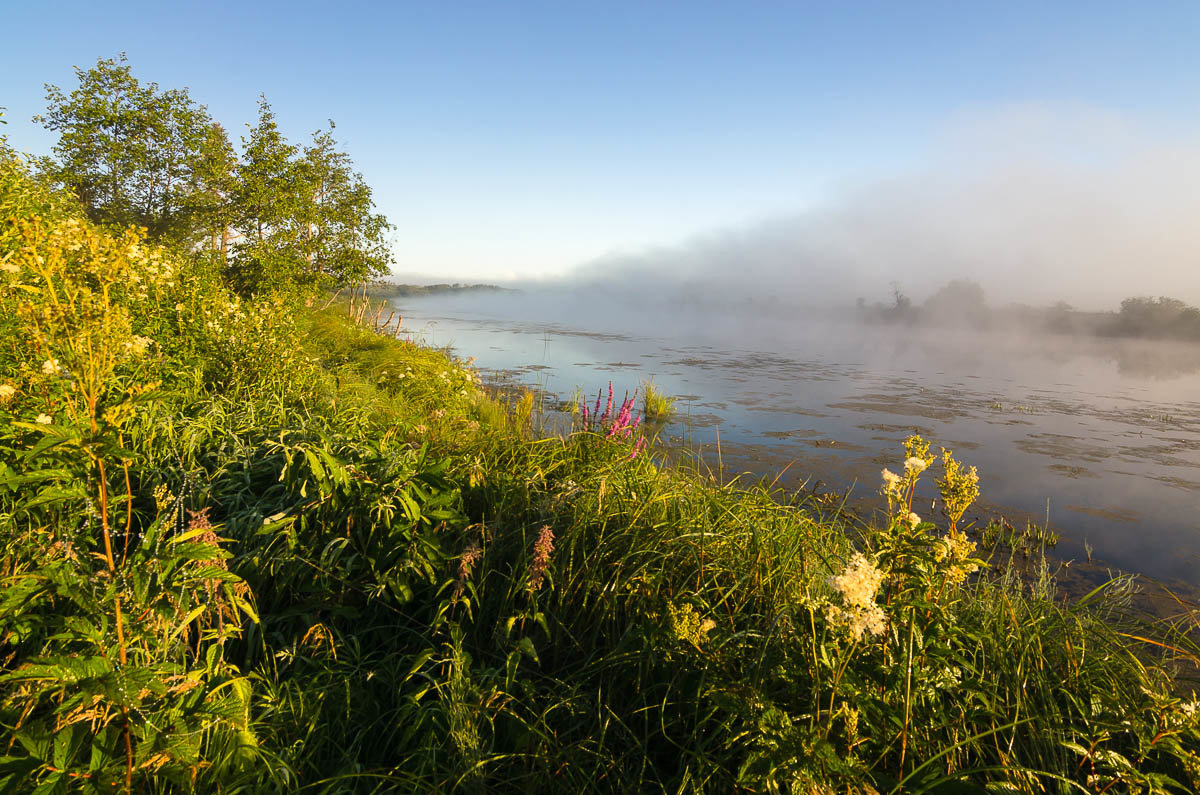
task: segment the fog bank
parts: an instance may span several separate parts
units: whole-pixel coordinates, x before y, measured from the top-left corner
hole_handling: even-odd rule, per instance
[[[564,278],[526,287],[596,290],[616,294],[652,294],[668,300],[722,301],[769,300],[802,305],[852,304],[859,296],[870,302],[889,300],[892,281],[919,302],[949,280],[965,278],[981,283],[992,305],[1014,302],[1044,304],[1062,300],[1082,308],[1110,308],[1132,295],[1169,295],[1200,304],[1196,262],[1200,244],[1200,136],[1153,132],[1120,116],[1095,109],[1023,106],[961,114],[940,132],[927,165],[911,173],[864,180],[837,190],[821,206],[740,229],[711,232],[674,246],[634,253],[616,253],[582,265]]]

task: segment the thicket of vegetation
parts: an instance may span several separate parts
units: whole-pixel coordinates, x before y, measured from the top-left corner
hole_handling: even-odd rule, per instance
[[[1047,575],[1031,586],[980,561],[960,517],[978,493],[977,473],[913,437],[881,485],[890,520],[868,528],[762,485],[720,484],[702,472],[664,465],[626,405],[597,402],[566,437],[533,433],[534,400],[490,396],[468,366],[358,325],[341,304],[310,310],[291,290],[240,295],[238,270],[168,236],[152,239],[53,190],[0,145],[0,757],[0,792],[791,791],[1188,792],[1200,785],[1200,719],[1190,677],[1198,656],[1194,614],[1148,624],[1129,608],[1130,579],[1118,579],[1071,606],[1057,600]],[[944,517],[913,515],[912,492],[927,470],[937,473]]]
[[[1168,297],[1132,297],[1123,300],[1117,311],[1099,312],[1081,311],[1062,301],[1045,308],[1022,306],[999,308],[989,306],[982,286],[970,280],[954,280],[941,287],[917,307],[897,283],[892,284],[893,301],[888,305],[878,303],[868,306],[862,298],[858,303],[859,316],[871,322],[882,323],[967,325],[985,329],[1016,325],[1035,332],[1082,334],[1104,337],[1119,337],[1200,341],[1200,308],[1193,307],[1181,300]]]

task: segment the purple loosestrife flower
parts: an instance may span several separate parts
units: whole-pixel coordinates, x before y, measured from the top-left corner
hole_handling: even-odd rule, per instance
[[[611,380],[608,385],[608,396],[605,410],[600,420],[600,426],[601,430],[612,414],[613,404],[613,388]]]
[[[640,452],[645,448],[647,441],[646,436],[640,436],[635,443],[630,458],[631,461],[637,458]]]
[[[550,557],[554,548],[554,533],[549,525],[544,525],[540,530],[534,546],[534,557],[532,562],[527,586],[530,591],[536,591],[541,587],[545,574],[549,567]]]
[[[603,393],[603,388],[598,393],[592,417],[594,421],[599,421],[600,413],[600,409]]]

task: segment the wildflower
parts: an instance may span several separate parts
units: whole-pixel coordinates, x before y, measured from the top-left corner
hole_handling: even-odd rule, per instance
[[[946,513],[951,521],[952,532],[963,514],[979,495],[978,474],[975,466],[965,469],[952,455],[952,451],[943,448],[943,461],[945,469],[945,478],[936,482],[944,504]]]
[[[528,587],[529,591],[536,591],[541,587],[545,574],[549,567],[550,557],[554,548],[554,533],[549,525],[544,525],[540,530],[534,546],[534,557],[530,569]]]
[[[875,594],[883,578],[883,572],[878,569],[861,553],[855,553],[851,558],[846,568],[841,575],[830,578],[829,583],[840,595],[847,606],[864,608],[874,603]]]
[[[35,421],[37,424],[41,424],[46,425],[52,424],[53,420],[51,416],[43,413],[38,415]]]
[[[445,415],[445,411],[441,409],[437,409],[432,412],[431,416],[434,420],[438,420],[442,419]]]
[[[41,369],[43,374],[52,376],[63,373],[63,369],[60,365],[58,359],[49,359],[42,363]]]
[[[881,472],[884,492],[890,496],[898,496],[902,482],[902,478],[885,467]]]
[[[124,343],[124,348],[126,352],[132,355],[137,356],[144,354],[153,341],[151,338],[138,335],[134,335]]]
[[[9,384],[0,384],[0,403],[6,403],[16,394],[16,388]]]
[[[952,531],[949,535],[941,539],[941,544],[937,554],[938,561],[948,561],[946,580],[950,586],[960,585],[969,575],[980,568],[980,562],[970,557],[976,551],[976,543],[968,539],[964,534]]]
[[[10,273],[18,273],[20,270],[19,266],[9,262],[5,261],[5,262],[0,263],[0,270]]]
[[[921,523],[921,519],[918,514],[914,512],[910,512],[908,516],[908,520],[912,528],[916,528]]]
[[[415,432],[420,435],[424,435],[428,430],[427,426],[423,424],[419,424],[413,428]]]
[[[707,633],[714,629],[717,624],[711,619],[701,620],[699,615],[692,605],[686,604],[679,608],[669,603],[668,608],[673,632],[677,639],[688,642],[699,648],[707,638]]]
[[[929,464],[925,459],[913,456],[909,456],[905,462],[905,473],[907,478],[914,478],[926,469]]]
[[[844,607],[828,604],[826,611],[827,619],[832,625],[845,628],[856,642],[865,634],[880,635],[886,630],[887,622],[885,613],[875,602],[875,596],[884,576],[882,572],[861,553],[855,553],[841,575],[830,578],[829,585],[840,594]]]
[[[459,561],[457,580],[454,593],[457,598],[463,592],[466,582],[469,578],[473,567],[482,557],[482,550],[476,543],[472,543],[463,553]]]

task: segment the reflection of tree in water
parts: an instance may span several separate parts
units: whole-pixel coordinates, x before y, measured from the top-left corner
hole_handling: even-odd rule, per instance
[[[1200,371],[1200,346],[1181,344],[1164,343],[1155,345],[1118,346],[1113,351],[1119,375],[1166,380],[1194,374]]]

